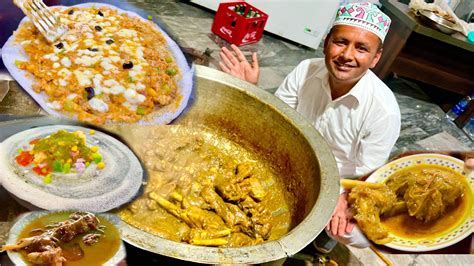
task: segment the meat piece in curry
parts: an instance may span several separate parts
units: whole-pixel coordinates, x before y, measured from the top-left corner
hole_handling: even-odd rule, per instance
[[[442,169],[430,168],[432,169],[421,169],[416,171],[396,173],[388,179],[386,183],[389,188],[396,193],[401,200],[405,201],[407,206],[409,215],[426,222],[434,221],[443,215],[448,207],[454,204],[458,198],[462,196],[464,192],[464,186],[461,180],[450,172]]]
[[[285,197],[283,186],[278,180],[273,170],[256,156],[235,143],[204,129],[190,128],[183,126],[165,126],[148,129],[139,128],[140,132],[128,132],[125,137],[143,160],[149,172],[150,177],[143,196],[133,202],[119,212],[120,217],[128,223],[148,232],[171,240],[186,242],[194,245],[213,246],[240,246],[256,244],[268,240],[277,239],[288,231],[291,221],[291,215]],[[127,135],[140,136],[141,141],[133,141]]]
[[[356,210],[355,218],[359,226],[367,236],[371,240],[378,244],[384,244],[389,242],[392,240],[387,230],[382,225],[380,217],[383,213],[389,212],[392,208],[396,200],[396,195],[386,186],[376,189],[370,188],[363,186],[355,186],[349,195],[348,200],[349,204]]]
[[[355,213],[355,219],[368,238],[378,244],[384,244],[391,241],[390,233],[407,238],[423,238],[439,236],[460,222],[468,209],[466,190],[468,185],[464,177],[448,168],[434,165],[416,165],[397,172],[388,177],[385,182],[385,186],[376,189],[361,185],[353,188],[349,195],[349,202]]]
[[[109,222],[105,220],[99,221],[98,217],[91,213],[83,212],[59,212],[47,214],[36,219],[26,226],[19,235],[16,244],[6,245],[2,246],[1,251],[20,251],[24,258],[29,264],[38,265],[49,265],[58,266],[66,264],[69,265],[97,265],[106,261],[115,254],[119,247],[120,243],[120,237],[117,229]]]

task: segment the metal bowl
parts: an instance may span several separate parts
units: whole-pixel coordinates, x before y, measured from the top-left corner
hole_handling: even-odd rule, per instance
[[[422,21],[431,27],[449,35],[453,34],[459,31],[456,24],[441,17],[434,13],[434,12],[426,10],[419,10],[418,12]]]
[[[173,124],[193,126],[203,125],[236,142],[260,156],[278,172],[282,179],[293,212],[291,230],[279,239],[257,245],[233,248],[194,246],[161,238],[126,224],[121,229],[122,238],[130,244],[152,252],[183,260],[212,264],[259,263],[274,261],[295,254],[306,246],[322,231],[329,220],[335,207],[339,193],[339,176],[334,157],[327,143],[309,122],[294,110],[274,96],[257,87],[216,70],[205,67],[197,66],[195,94],[187,109]]]
[[[5,244],[13,245],[18,242],[18,237],[26,226],[30,224],[34,221],[44,216],[50,215],[58,212],[73,213],[73,210],[62,210],[58,211],[37,211],[24,213],[18,217],[9,232],[8,237]],[[125,259],[126,255],[125,247],[123,241],[120,241],[120,245],[117,250],[115,254],[106,261],[103,265],[106,266],[112,266],[116,265]],[[15,265],[20,266],[24,266],[31,265],[31,262],[26,262],[20,252],[12,251],[7,251],[8,256]],[[118,218],[114,215],[106,213],[102,213],[97,215],[101,219],[105,219],[112,224],[118,229],[123,222]]]

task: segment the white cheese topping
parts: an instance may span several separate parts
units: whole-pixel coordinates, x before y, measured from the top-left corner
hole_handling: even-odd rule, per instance
[[[71,93],[73,94],[69,94],[66,98],[69,100],[74,100],[77,96],[77,94],[75,93]]]
[[[143,95],[136,92],[135,90],[131,89],[127,89],[124,94],[125,97],[129,103],[134,104],[142,103],[144,101],[146,97]]]
[[[92,72],[88,70],[87,70],[83,72],[79,70],[74,70],[74,73],[78,81],[81,86],[86,86],[91,84]]]
[[[102,113],[107,112],[109,107],[108,106],[104,101],[95,97],[88,101],[92,109]]]
[[[86,55],[81,57],[76,58],[75,63],[76,64],[80,64],[84,66],[89,66],[93,65],[99,61],[100,59],[100,57],[98,56],[93,57],[87,56]]]
[[[55,102],[47,103],[46,104],[47,106],[52,109],[57,110],[61,109],[61,104],[57,101],[53,101]]]
[[[64,68],[62,68],[59,72],[58,70],[58,75],[62,76],[63,77],[68,77],[72,74],[68,69]]]
[[[63,79],[59,79],[58,81],[59,85],[64,87],[65,86],[68,84],[67,81],[66,81]]]
[[[101,63],[100,64],[100,65],[103,69],[108,71],[112,70],[116,70],[117,68],[117,67],[109,62],[112,61],[108,58],[103,58]]]
[[[61,62],[62,65],[66,67],[70,67],[71,66],[71,62],[68,57],[63,57],[60,62]]]

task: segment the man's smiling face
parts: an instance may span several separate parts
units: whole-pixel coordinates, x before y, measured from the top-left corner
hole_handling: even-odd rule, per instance
[[[330,75],[330,79],[338,83],[356,83],[366,72],[369,68],[373,68],[377,63],[381,56],[380,39],[373,33],[358,27],[343,25],[337,25],[332,28],[330,35],[326,38],[324,47],[325,59],[325,63]]]

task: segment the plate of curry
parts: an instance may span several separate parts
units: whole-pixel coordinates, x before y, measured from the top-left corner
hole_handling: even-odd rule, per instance
[[[455,244],[473,233],[474,225],[473,197],[474,173],[466,169],[463,162],[453,157],[437,154],[421,154],[404,157],[389,163],[375,171],[367,180],[368,182],[385,184],[379,188],[373,189],[363,186],[359,186],[352,189],[348,199],[349,203],[355,211],[355,219],[368,238],[374,242],[398,250],[413,252],[422,252],[440,249]]]
[[[70,266],[79,265],[83,266],[102,265],[115,265],[125,258],[125,250],[117,228],[121,221],[112,214],[103,214],[97,215],[88,212],[72,211],[47,212],[43,211],[23,214],[10,230],[8,239],[5,245],[1,247],[1,251],[7,251],[10,258],[16,265],[49,265],[58,266],[63,265]]]

